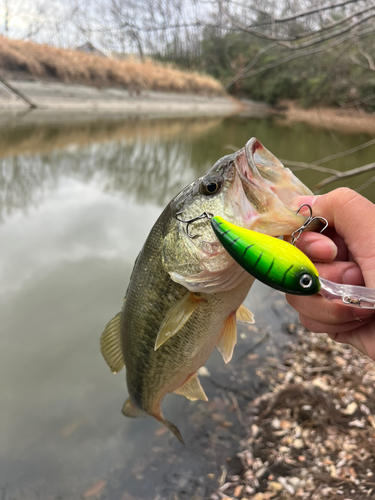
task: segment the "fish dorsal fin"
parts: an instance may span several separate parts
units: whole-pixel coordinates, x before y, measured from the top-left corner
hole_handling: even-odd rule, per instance
[[[195,373],[180,387],[173,392],[175,393],[184,396],[188,399],[193,400],[198,400],[209,401],[200,383],[197,373]]]
[[[122,408],[122,411],[123,415],[132,418],[144,417],[146,416],[145,412],[139,409],[133,404],[129,398],[125,401],[125,402]]]
[[[191,292],[187,292],[185,296],[180,299],[168,312],[161,325],[157,336],[154,349],[156,350],[165,342],[179,331],[189,319],[200,302],[204,299]]]
[[[100,339],[100,350],[105,360],[114,374],[119,372],[124,366],[124,360],[121,345],[120,333],[121,321],[121,312],[119,312],[107,325]]]
[[[236,319],[239,321],[252,324],[255,323],[254,316],[252,312],[243,304],[237,309],[236,314]]]
[[[234,348],[237,341],[237,333],[236,314],[230,314],[224,323],[219,341],[216,347],[217,347],[223,358],[225,363],[227,363],[231,360],[233,353]]]

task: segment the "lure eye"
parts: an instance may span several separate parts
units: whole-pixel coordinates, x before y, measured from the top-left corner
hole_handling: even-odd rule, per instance
[[[302,288],[307,289],[311,287],[313,283],[313,281],[312,277],[308,274],[303,274],[300,279],[300,284]]]
[[[211,178],[206,180],[208,181],[202,183],[201,188],[201,190],[202,194],[207,195],[212,195],[218,192],[221,188],[223,183],[223,179],[215,176],[215,178]]]

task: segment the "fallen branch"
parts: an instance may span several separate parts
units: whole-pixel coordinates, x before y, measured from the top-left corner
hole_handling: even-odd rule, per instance
[[[357,152],[375,144],[375,138],[356,147],[325,157],[312,163],[293,161],[292,160],[280,159],[283,164],[293,168],[306,169],[310,169],[318,171],[325,173],[331,173],[332,175],[341,174],[339,170],[322,167],[320,165],[329,161],[341,158]],[[230,144],[226,147],[232,147]]]
[[[318,190],[327,185],[337,180],[352,177],[375,169],[375,162],[370,164],[363,166],[350,170],[343,172],[338,172],[330,177],[325,179],[316,185],[313,189]]]
[[[375,94],[371,94],[367,96],[357,100],[347,103],[342,103],[338,102],[338,103],[342,108],[346,108],[360,105],[361,104],[370,100],[375,99]]]
[[[360,193],[362,191],[369,186],[374,182],[375,182],[375,176],[372,177],[360,186],[357,189],[356,187],[356,192]]]
[[[287,166],[294,168],[303,169],[310,169],[318,171],[335,175],[336,173],[340,173],[341,172],[337,170],[319,166],[319,165],[302,162],[294,161],[290,160],[280,159],[280,162]]]
[[[334,154],[314,162],[315,165],[320,165],[329,161],[340,158],[352,154],[368,147],[375,144],[375,139],[368,141],[358,146],[344,151],[339,153]]]
[[[12,95],[14,94],[28,105],[30,109],[34,109],[38,106],[30,100],[20,91],[7,82],[1,77],[0,78],[0,86],[2,86],[6,91]]]

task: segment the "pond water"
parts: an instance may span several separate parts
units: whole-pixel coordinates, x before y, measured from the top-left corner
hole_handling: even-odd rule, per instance
[[[273,338],[259,347],[259,358],[278,355],[279,347],[288,337],[280,331],[282,322],[295,319],[280,295],[257,284],[245,303],[256,314],[258,328],[242,330],[234,361],[226,367],[216,353],[206,365],[210,374],[202,383],[210,399],[210,403],[192,403],[179,396],[167,396],[163,407],[168,418],[179,426],[187,444],[183,447],[153,419],[125,420],[120,411],[127,394],[123,373],[113,377],[99,353],[99,337],[105,325],[120,309],[134,261],[150,229],[163,208],[178,191],[212,165],[219,157],[243,146],[250,137],[255,136],[278,158],[308,162],[351,148],[371,139],[368,135],[347,135],[302,125],[287,127],[279,120],[241,117],[186,119],[132,119],[112,121],[102,117],[86,123],[36,124],[15,118],[0,129],[0,306],[1,328],[0,370],[0,499],[47,499],[104,498],[124,500],[147,498],[205,498],[217,485],[218,478],[232,465],[228,462],[244,432],[240,408],[263,389],[250,362],[244,364],[241,354],[263,338],[264,330],[273,333]],[[324,165],[343,170],[373,162],[375,150],[374,146]],[[310,188],[328,175],[304,170],[296,173]],[[346,181],[342,185],[360,186],[373,177],[371,173]],[[369,185],[362,193],[375,202],[375,190]],[[236,393],[241,407],[236,407]]]

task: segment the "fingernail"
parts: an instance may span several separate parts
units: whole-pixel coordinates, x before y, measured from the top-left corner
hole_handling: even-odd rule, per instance
[[[315,203],[317,200],[318,196],[302,196],[300,197],[294,198],[291,203],[291,207],[296,210],[304,204],[306,204],[312,207]],[[308,212],[308,208],[307,207],[303,207],[299,213],[304,214],[305,211]]]
[[[311,243],[307,246],[306,252],[310,257],[310,258],[319,260],[323,259],[325,261],[331,261],[335,259],[338,250],[336,245],[330,240],[328,239],[324,241],[315,241]]]

